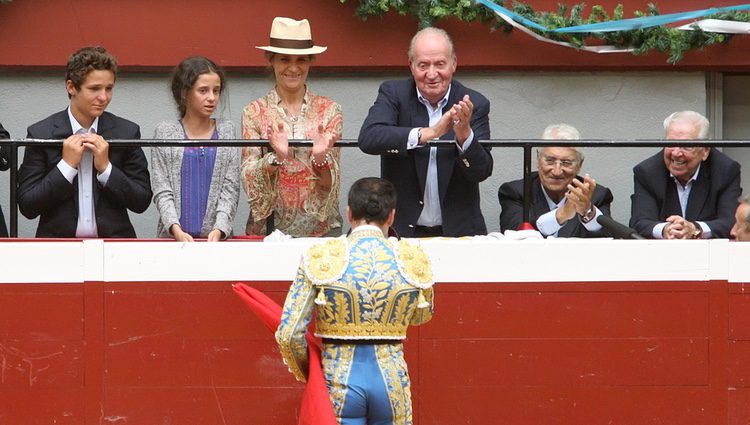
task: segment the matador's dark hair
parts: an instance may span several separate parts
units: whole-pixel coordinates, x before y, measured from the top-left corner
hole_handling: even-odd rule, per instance
[[[358,220],[364,219],[368,223],[385,223],[391,211],[396,207],[397,193],[395,188],[392,183],[384,179],[375,177],[368,177],[357,180],[351,187],[348,194],[348,203],[353,219]]]

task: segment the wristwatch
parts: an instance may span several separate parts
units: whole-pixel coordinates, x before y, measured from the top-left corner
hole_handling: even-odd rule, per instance
[[[703,233],[703,230],[699,223],[695,222],[691,223],[694,225],[695,229],[695,230],[692,235],[691,234],[692,239],[700,239]]]
[[[418,128],[417,135],[417,139],[418,145],[421,144],[422,132],[422,128]]]
[[[580,216],[580,219],[583,224],[586,224],[592,221],[596,215],[596,210],[592,203],[589,209],[588,209],[584,215]]]

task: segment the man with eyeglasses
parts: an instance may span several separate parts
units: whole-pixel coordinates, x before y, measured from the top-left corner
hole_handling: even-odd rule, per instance
[[[587,174],[582,177],[579,175],[584,159],[582,152],[578,149],[570,147],[545,147],[537,150],[537,172],[532,173],[532,196],[529,223],[546,237],[601,237],[606,235],[596,218],[602,214],[609,215],[613,196],[609,189],[598,184]],[[525,220],[523,216],[523,179],[502,184],[497,195],[501,206],[500,223],[502,231],[518,229]],[[542,138],[550,140],[576,140],[580,138],[579,132],[572,126],[565,124],[553,124],[545,129]]]
[[[634,167],[634,193],[632,197],[630,226],[643,236],[656,239],[696,239],[727,238],[735,221],[734,214],[738,199],[741,193],[740,182],[740,165],[713,147],[693,145],[685,140],[704,140],[708,138],[709,122],[703,115],[693,111],[674,112],[664,120],[665,139],[682,141],[657,153]]]

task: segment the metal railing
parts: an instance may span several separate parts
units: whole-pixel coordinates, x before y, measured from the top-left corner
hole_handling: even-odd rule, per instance
[[[492,139],[479,142],[486,147],[523,148],[523,167],[524,195],[523,216],[528,221],[530,211],[531,193],[532,151],[534,147],[556,146],[609,148],[620,147],[667,147],[677,145],[723,147],[750,147],[750,140],[713,140],[679,141],[659,139],[592,139],[570,140],[514,139]],[[18,182],[18,148],[24,146],[62,146],[62,140],[31,139],[0,139],[0,146],[10,146],[9,162],[10,190],[9,233],[10,237],[17,237],[18,229],[17,186]],[[216,140],[184,140],[136,139],[134,140],[108,140],[111,146],[130,147],[172,147],[179,146],[186,147],[211,145],[240,147],[249,146],[270,147],[267,140],[222,139]],[[335,146],[345,148],[358,148],[357,139],[344,139],[337,142]],[[455,142],[441,140],[428,142],[428,146],[453,146]],[[289,141],[289,146],[309,147],[310,143],[306,141]]]

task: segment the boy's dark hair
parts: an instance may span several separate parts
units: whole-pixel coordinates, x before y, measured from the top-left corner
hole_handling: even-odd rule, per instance
[[[66,81],[71,81],[76,90],[80,90],[81,86],[90,72],[96,70],[110,70],[116,79],[117,73],[117,62],[114,56],[108,53],[104,47],[98,46],[88,46],[80,49],[72,54],[68,60],[66,70]],[[72,96],[68,93],[69,98]]]

